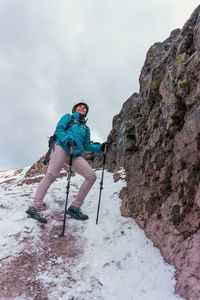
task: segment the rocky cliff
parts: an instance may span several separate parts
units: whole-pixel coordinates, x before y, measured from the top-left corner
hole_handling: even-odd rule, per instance
[[[193,300],[200,300],[200,5],[194,12],[181,30],[177,29],[172,32],[169,38],[163,42],[155,43],[148,51],[145,62],[140,75],[140,92],[132,95],[124,104],[120,113],[113,118],[113,128],[108,138],[112,145],[109,155],[109,168],[123,166],[126,171],[127,187],[121,192],[122,202],[121,212],[125,216],[132,217],[143,229],[147,235],[160,250],[167,262],[175,265],[177,281],[176,290],[184,299]]]
[[[134,93],[124,104],[120,113],[113,118],[113,127],[108,139],[112,143],[111,150],[108,154],[107,168],[113,171],[123,166],[126,172],[127,187],[121,191],[122,204],[121,211],[124,216],[131,217],[136,221],[146,234],[160,250],[167,262],[174,265],[177,271],[176,276],[177,281],[176,292],[188,300],[200,300],[200,294],[200,7],[199,5],[182,29],[177,29],[172,32],[169,38],[163,42],[155,43],[148,51],[145,62],[140,75],[140,93]],[[30,183],[40,181],[46,171],[41,159],[31,167],[27,174],[23,183]],[[100,167],[102,162],[102,155],[85,154],[85,158],[89,160],[92,167]]]

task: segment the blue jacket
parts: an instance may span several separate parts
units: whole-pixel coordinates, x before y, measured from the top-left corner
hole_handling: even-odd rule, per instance
[[[90,139],[90,130],[88,126],[85,125],[87,121],[80,123],[79,118],[79,112],[75,112],[74,114],[73,112],[74,120],[74,124],[71,126],[66,130],[68,124],[70,124],[72,120],[72,116],[71,114],[67,114],[62,117],[58,123],[56,128],[55,133],[58,138],[56,144],[60,145],[69,155],[70,153],[70,147],[66,145],[70,138],[71,139],[75,141],[76,141],[77,145],[74,149],[74,153],[73,155],[74,157],[82,155],[83,151],[94,152],[98,153],[101,152],[100,145],[99,143],[93,143]]]

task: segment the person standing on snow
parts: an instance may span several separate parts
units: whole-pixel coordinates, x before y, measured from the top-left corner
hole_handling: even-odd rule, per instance
[[[58,176],[65,163],[69,164],[70,154],[70,148],[74,147],[72,170],[85,178],[77,194],[75,199],[67,210],[67,214],[72,217],[79,220],[84,220],[89,219],[87,215],[82,213],[81,208],[85,198],[90,190],[96,179],[96,175],[94,171],[85,159],[81,156],[84,150],[86,151],[98,153],[104,151],[105,147],[109,149],[109,144],[106,142],[102,144],[90,142],[90,129],[86,124],[87,120],[85,118],[89,110],[88,105],[84,102],[80,102],[72,107],[72,114],[65,114],[60,120],[57,125],[55,133],[58,139],[51,153],[51,159],[45,176],[40,183],[38,187],[33,201],[26,212],[28,216],[43,223],[47,223],[46,219],[40,215],[40,210],[42,206],[42,201],[46,194],[49,187],[55,180]],[[66,130],[67,126],[72,122],[73,117],[73,124]]]

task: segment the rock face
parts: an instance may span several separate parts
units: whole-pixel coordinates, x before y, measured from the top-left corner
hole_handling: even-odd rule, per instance
[[[177,29],[173,31],[168,39],[161,43],[155,43],[148,51],[145,62],[140,75],[140,93],[134,93],[124,104],[120,113],[113,118],[113,127],[108,139],[112,143],[111,150],[107,156],[107,168],[112,171],[123,166],[126,172],[127,187],[121,191],[122,202],[121,211],[124,216],[131,217],[136,221],[146,234],[160,250],[167,262],[174,265],[177,271],[176,276],[177,281],[176,292],[188,300],[200,300],[200,294],[200,4],[182,29]],[[43,157],[29,169],[22,184],[26,184],[41,180],[47,170],[42,163]],[[97,155],[85,153],[85,157],[94,169],[102,166],[102,154]],[[66,176],[66,167],[65,172],[60,174]]]
[[[175,265],[177,281],[176,290],[184,299],[193,300],[200,300],[200,7],[199,5],[181,30],[174,30],[168,39],[161,43],[156,43],[149,49],[140,77],[140,89],[139,94],[135,93],[125,102],[120,113],[113,118],[113,128],[108,138],[112,145],[109,155],[109,166],[110,170],[122,166],[126,169],[127,188],[122,190],[121,195],[123,200],[121,210],[123,215],[131,217],[143,228],[146,234],[160,250],[168,263]]]

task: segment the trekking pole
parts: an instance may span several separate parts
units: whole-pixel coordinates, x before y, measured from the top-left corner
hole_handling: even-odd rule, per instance
[[[64,212],[64,219],[63,223],[62,236],[64,236],[65,227],[66,217],[67,206],[69,193],[70,186],[70,182],[72,170],[72,161],[74,149],[72,146],[70,149],[70,155],[69,168],[67,180],[66,195],[65,211]]]
[[[97,215],[96,220],[96,224],[98,224],[98,219],[100,206],[101,196],[102,191],[103,187],[104,170],[105,169],[106,157],[107,149],[106,147],[104,148],[103,161],[102,174],[100,184],[100,191],[98,204]]]

